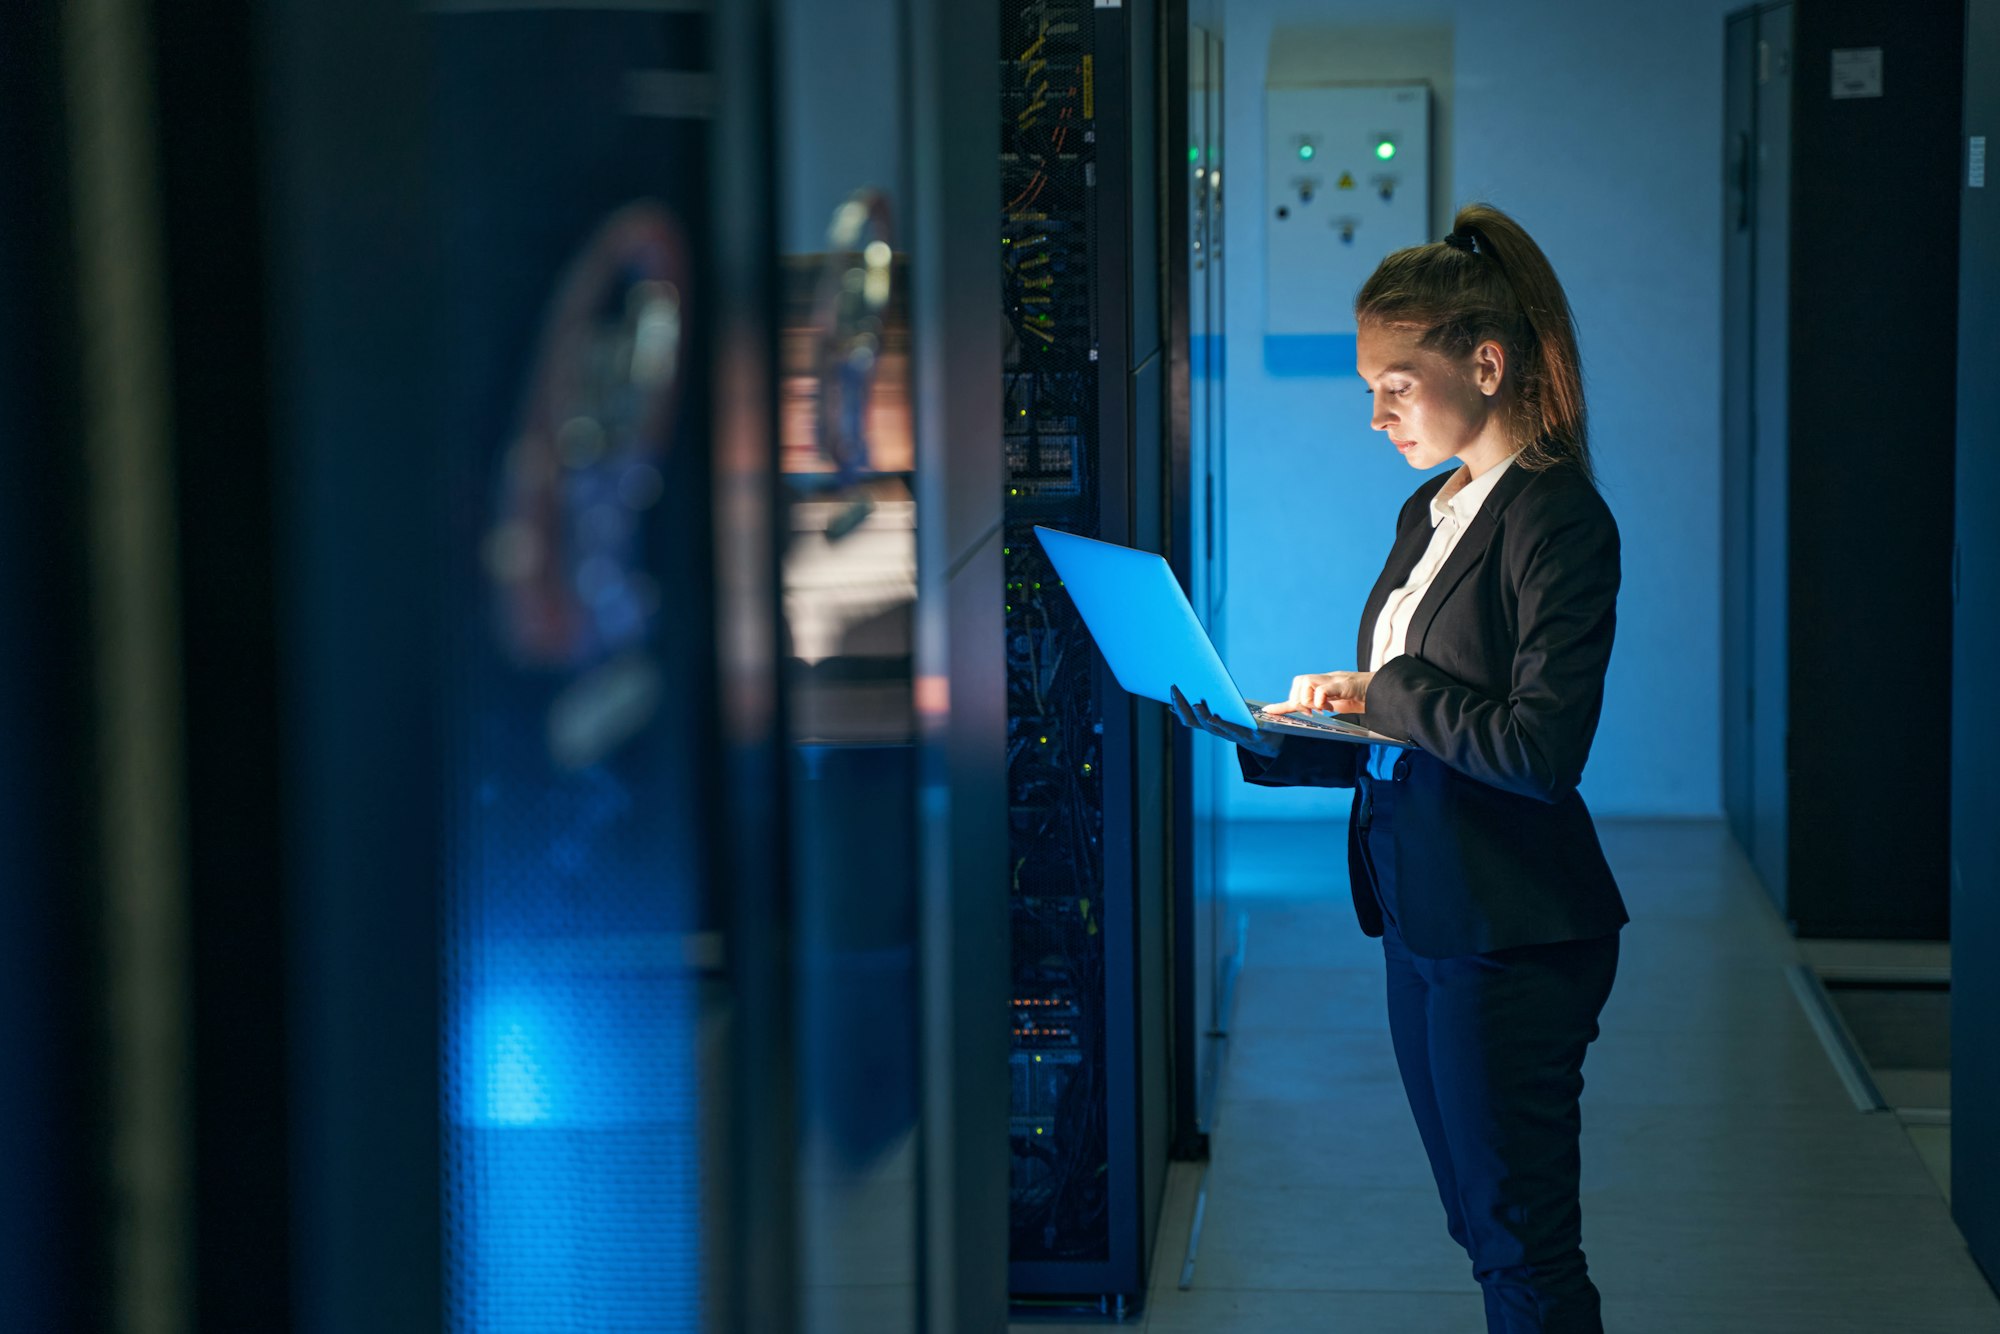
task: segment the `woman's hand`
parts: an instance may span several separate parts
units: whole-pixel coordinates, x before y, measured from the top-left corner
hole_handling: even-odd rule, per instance
[[[1176,685],[1170,688],[1172,698],[1171,707],[1177,719],[1185,725],[1212,734],[1265,758],[1275,757],[1281,748],[1282,738],[1274,734],[1244,727],[1215,717],[1204,702],[1191,705]]]
[[[1326,710],[1338,713],[1359,713],[1364,711],[1366,693],[1374,672],[1333,672],[1298,676],[1293,679],[1288,700],[1266,704],[1263,711],[1275,715]]]

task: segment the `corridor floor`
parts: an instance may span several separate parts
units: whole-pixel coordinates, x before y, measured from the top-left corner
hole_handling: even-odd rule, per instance
[[[1584,1242],[1612,1334],[1992,1334],[2000,1329],[2000,1303],[1968,1255],[1937,1185],[1893,1115],[1856,1112],[1784,976],[1798,951],[1720,824],[1604,821],[1600,830],[1634,918],[1624,935],[1618,980],[1584,1070]],[[1353,925],[1335,827],[1291,825],[1231,829],[1231,909],[1247,916],[1247,945],[1206,1178],[1205,1210],[1190,1288],[1179,1286],[1202,1167],[1175,1165],[1155,1251],[1153,1290],[1138,1325],[1161,1334],[1472,1334],[1485,1328],[1467,1257],[1452,1244],[1396,1074],[1385,1023],[1379,948]],[[1015,1328],[1041,1334],[1069,1327],[1027,1322]]]

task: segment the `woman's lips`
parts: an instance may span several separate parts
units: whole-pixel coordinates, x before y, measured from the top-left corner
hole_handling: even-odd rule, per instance
[[[1396,440],[1392,436],[1392,442],[1400,452],[1407,452],[1414,447],[1415,442],[1411,441]]]

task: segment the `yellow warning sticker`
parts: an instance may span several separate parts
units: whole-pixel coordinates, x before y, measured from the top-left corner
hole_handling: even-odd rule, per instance
[[[1087,120],[1094,119],[1095,98],[1094,93],[1094,71],[1093,58],[1089,53],[1082,56],[1081,74],[1082,78],[1081,96],[1082,100],[1082,117]]]
[[[1344,190],[1352,189],[1356,188],[1356,183],[1351,173],[1343,172],[1338,181],[1338,188]]]

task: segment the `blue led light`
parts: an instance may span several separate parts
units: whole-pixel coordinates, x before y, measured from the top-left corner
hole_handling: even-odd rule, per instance
[[[470,1039],[465,1045],[470,1064],[463,1074],[473,1125],[524,1126],[546,1122],[550,1117],[550,1091],[540,1057],[540,1025],[528,1007],[517,1003],[490,1006],[470,1027]]]
[[[444,1083],[449,1330],[454,1334],[556,1334],[615,1328],[694,1334],[700,1329],[700,1144],[695,1050],[699,992],[679,944],[693,923],[694,884],[681,853],[691,835],[670,816],[637,819],[642,803],[674,808],[653,785],[604,765],[569,772],[550,768],[540,728],[498,725],[469,729],[485,762],[468,776],[449,913]]]

